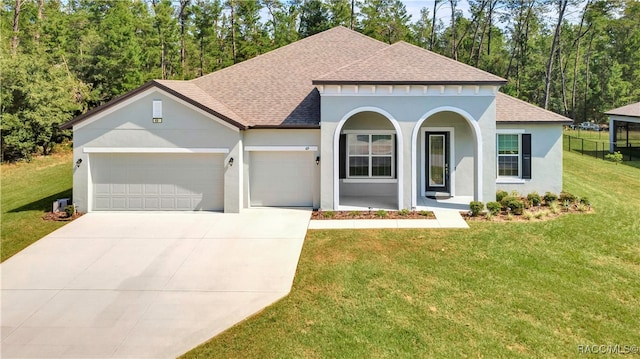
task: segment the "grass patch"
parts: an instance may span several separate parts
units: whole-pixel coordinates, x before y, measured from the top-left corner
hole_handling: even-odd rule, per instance
[[[597,211],[593,214],[567,214],[555,220],[505,223],[471,222],[469,230],[321,230],[308,232],[292,291],[288,297],[186,354],[184,358],[229,357],[234,358],[417,357],[578,357],[578,345],[640,344],[637,320],[640,316],[640,196],[640,170],[627,166],[620,166],[590,157],[564,152],[565,190],[581,197],[587,196]]]
[[[42,216],[51,209],[53,201],[59,198],[67,198],[72,196],[72,156],[71,151],[44,157],[36,157],[29,163],[1,164],[1,223],[1,261],[5,260],[47,234],[62,226],[64,222],[43,221]]]

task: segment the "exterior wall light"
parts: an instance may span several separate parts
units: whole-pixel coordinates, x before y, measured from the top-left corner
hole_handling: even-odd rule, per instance
[[[228,164],[231,168],[233,165],[234,159],[235,158],[231,157],[228,162]]]
[[[316,165],[319,165],[320,159],[320,158],[318,155],[316,158]]]
[[[80,167],[80,166],[83,161],[80,157],[75,163],[76,167],[76,168]]]

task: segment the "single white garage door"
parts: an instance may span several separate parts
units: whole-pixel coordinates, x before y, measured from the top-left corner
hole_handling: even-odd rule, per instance
[[[93,187],[93,210],[141,210],[145,211],[158,210],[166,211],[177,210],[223,210],[223,154],[174,154],[170,153],[154,154],[118,154],[90,154],[90,164]]]
[[[250,201],[252,206],[309,207],[313,206],[313,191],[315,167],[315,160],[312,152],[296,151],[285,152],[269,151],[255,151],[250,153],[251,160],[250,173]]]

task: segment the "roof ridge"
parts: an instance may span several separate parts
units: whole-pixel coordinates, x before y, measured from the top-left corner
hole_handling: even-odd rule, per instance
[[[325,73],[318,77],[318,79],[321,79],[343,69],[364,61],[376,56],[381,52],[386,50],[392,46],[390,45],[378,40],[375,40],[382,43],[387,46],[379,50],[373,52],[368,56],[363,58],[357,59],[347,64],[333,70],[329,72]],[[366,37],[368,36],[360,34],[363,36]]]
[[[191,80],[151,80],[159,85],[180,93],[181,95],[190,99],[190,100],[208,108],[213,111],[235,122],[248,126],[253,125],[248,121],[231,109],[231,107],[219,99],[213,97],[196,83]],[[171,84],[175,84],[195,86],[201,93],[204,96],[211,101],[217,103],[222,106],[222,109],[213,108],[202,101],[191,97],[189,95],[170,87]],[[225,111],[221,114],[220,110]]]
[[[499,77],[502,81],[507,81],[507,80],[497,75],[481,69],[467,64],[463,62],[432,51],[410,43],[400,40],[389,46],[391,47],[395,45],[407,45],[410,47],[418,49],[429,53],[446,60],[455,62],[468,68],[480,73],[489,74],[493,76]]]
[[[335,32],[338,30],[346,30],[351,33],[359,36],[371,42],[376,42],[384,44],[388,46],[388,44],[345,27],[341,25],[339,25],[323,31],[301,39],[299,39],[283,46],[273,49],[249,59],[247,59],[221,69],[215,70],[205,75],[189,80],[195,82],[209,77],[215,74],[226,72],[230,69],[235,68],[240,65],[246,64],[247,62],[268,56],[274,56],[294,45],[300,45],[300,43],[305,43],[318,38],[321,36],[327,36],[327,34]]]

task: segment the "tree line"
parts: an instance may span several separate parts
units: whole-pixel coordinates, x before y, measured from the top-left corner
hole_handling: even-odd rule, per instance
[[[402,0],[17,0],[3,0],[0,16],[0,66],[2,126],[2,161],[29,159],[33,153],[49,154],[56,144],[70,138],[70,132],[57,129],[59,124],[141,85],[151,79],[191,79],[248,59],[335,26],[342,25],[389,44],[402,40],[506,78],[509,82],[501,89],[506,93],[576,120],[604,122],[603,111],[640,100],[640,2],[632,0],[466,0],[433,0],[413,19]]]

